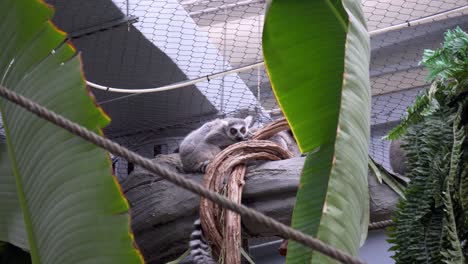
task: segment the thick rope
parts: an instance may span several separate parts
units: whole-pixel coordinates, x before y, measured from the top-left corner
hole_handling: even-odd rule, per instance
[[[208,190],[199,184],[191,180],[187,179],[183,176],[168,169],[157,165],[150,160],[141,156],[136,153],[129,150],[112,141],[102,137],[78,124],[73,122],[22,96],[0,85],[0,96],[22,107],[40,117],[104,149],[131,162],[140,166],[147,170],[156,174],[185,189],[189,190],[239,214],[244,217],[266,226],[276,231],[279,235],[296,241],[308,247],[332,258],[340,261],[344,263],[361,264],[366,263],[352,256],[347,253],[332,247],[312,237],[283,224],[265,215],[243,205],[234,203],[223,196],[217,193]]]
[[[374,222],[369,224],[368,226],[368,230],[382,229],[383,228],[394,225],[394,222],[391,220],[383,220],[385,221]]]

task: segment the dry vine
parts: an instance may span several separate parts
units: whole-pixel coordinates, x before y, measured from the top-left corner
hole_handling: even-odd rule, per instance
[[[287,159],[293,157],[292,153],[274,142],[265,140],[284,130],[290,129],[285,119],[281,119],[266,126],[255,133],[251,140],[237,143],[228,147],[218,154],[215,158],[209,165],[203,181],[203,185],[211,190],[222,193],[224,184],[227,198],[237,203],[241,203],[242,193],[246,168],[246,162],[250,160],[274,160]],[[240,264],[241,230],[241,220],[239,215],[228,210],[225,212],[218,206],[203,197],[200,203],[200,216],[203,228],[207,238],[212,244],[213,253],[215,257],[223,256],[225,264]],[[220,225],[224,222],[224,226]]]

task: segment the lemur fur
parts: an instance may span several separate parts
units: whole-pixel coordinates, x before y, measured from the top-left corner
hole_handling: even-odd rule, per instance
[[[249,116],[244,119],[236,118],[217,119],[206,123],[186,136],[180,145],[179,152],[183,167],[186,172],[205,172],[207,166],[218,153],[224,148],[237,142],[242,141],[247,137],[250,125],[253,117]]]
[[[189,243],[190,253],[192,260],[192,264],[216,264],[212,256],[210,247],[207,243],[203,235],[202,227],[199,218],[194,223],[194,229],[191,234]]]

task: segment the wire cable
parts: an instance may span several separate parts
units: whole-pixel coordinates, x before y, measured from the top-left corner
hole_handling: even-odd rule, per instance
[[[173,84],[159,87],[138,89],[118,88],[105,86],[88,81],[86,82],[88,86],[109,92],[122,93],[149,93],[166,91],[186,87],[198,83],[211,80],[215,78],[222,77],[229,74],[240,72],[254,68],[263,66],[264,62],[262,61],[245,66],[232,69],[185,81],[180,82]],[[418,25],[425,23],[434,19],[440,18],[455,13],[464,11],[468,9],[468,4],[463,6],[459,7],[423,17],[381,29],[374,30],[369,32],[369,35],[372,36],[381,34],[396,30]],[[108,102],[119,100],[117,97]],[[126,95],[120,98],[123,99],[128,97]],[[225,57],[225,53],[223,57]]]

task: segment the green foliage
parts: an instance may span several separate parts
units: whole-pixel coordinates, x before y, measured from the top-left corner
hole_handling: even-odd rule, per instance
[[[109,154],[105,151],[1,98],[0,108],[7,144],[0,144],[0,240],[28,250],[34,263],[142,263],[142,257],[134,246],[133,236],[130,232],[128,206],[112,173]],[[110,121],[95,104],[87,89],[81,68],[81,61],[71,44],[64,42],[66,35],[49,22],[54,11],[39,0],[1,0],[0,5],[0,36],[0,85],[35,101],[96,133],[102,134],[101,129]]]
[[[454,145],[452,128],[456,113],[446,111],[439,111],[428,117],[422,122],[410,127],[404,137],[406,143],[402,145],[408,160],[408,176],[411,181],[405,192],[406,200],[401,200],[398,206],[394,227],[390,229],[390,242],[396,245],[391,249],[396,251],[394,257],[398,263],[439,263],[443,260],[444,240],[451,241],[447,236],[447,225],[443,223],[449,219],[453,213],[452,197],[447,197],[447,187],[449,192],[455,190],[449,181],[451,162],[451,150],[450,146]],[[459,164],[453,164],[457,169]]]
[[[459,171],[460,166],[459,162],[461,157],[462,145],[464,141],[464,136],[463,129],[459,129],[461,116],[461,110],[455,115],[455,119],[453,125],[453,146],[451,151],[450,168],[449,173],[445,179],[442,193],[442,197],[444,208],[443,230],[444,232],[444,247],[441,247],[442,261],[446,263],[456,263],[463,264],[464,258],[461,247],[461,243],[458,236],[456,219],[452,192],[455,193],[454,182],[455,178]]]
[[[442,48],[434,51],[425,49],[421,63],[429,70],[429,74],[426,80],[431,81],[439,80],[443,82],[454,79],[454,81],[467,79],[468,73],[468,35],[458,27],[453,30],[448,30],[445,34],[444,42]]]
[[[431,89],[418,99],[413,107],[408,110],[409,115],[398,128],[392,131],[392,136],[403,135],[403,145],[407,158],[408,177],[412,180],[405,192],[406,200],[400,200],[394,221],[396,226],[389,228],[390,242],[394,244],[392,248],[395,252],[394,257],[398,264],[415,263],[463,263],[468,257],[468,183],[467,141],[465,136],[467,123],[467,108],[466,91],[468,56],[468,35],[458,28],[446,33],[444,47],[435,51],[426,51],[422,63],[428,67],[430,72],[428,79],[433,81]]]
[[[407,116],[402,119],[399,125],[392,129],[384,139],[394,140],[400,138],[406,131],[409,126],[416,123],[420,122],[424,118],[423,114],[430,109],[430,104],[432,100],[429,99],[428,93],[426,90],[423,95],[418,96],[413,106],[408,107],[407,112]]]
[[[302,172],[299,189],[292,219],[292,226],[352,255],[356,255],[359,247],[366,237],[369,217],[369,203],[367,183],[368,143],[370,132],[370,104],[369,65],[370,51],[369,38],[359,0],[326,1],[294,0],[273,0],[267,13],[263,35],[263,49],[266,67],[277,99],[292,129],[300,147],[303,152],[312,152],[308,155]],[[336,263],[334,260],[291,240],[288,246],[287,263]]]
[[[468,167],[467,165],[462,173],[461,172],[459,183],[459,196],[461,209],[462,213],[461,216],[464,220],[463,228],[468,230],[468,177]],[[467,248],[468,250],[468,244],[467,246],[466,244]],[[467,255],[468,252],[464,254]]]
[[[396,193],[402,198],[404,199],[405,197],[404,195],[405,185],[404,185],[398,181],[394,175],[388,171],[381,165],[377,163],[369,156],[369,168],[375,175],[380,184],[384,182]]]
[[[425,50],[421,63],[428,68],[429,72],[427,80],[433,82],[431,88],[418,97],[413,106],[409,107],[406,116],[399,125],[389,132],[385,139],[396,139],[400,137],[404,134],[408,127],[421,121],[426,116],[430,115],[439,109],[441,105],[448,104],[468,91],[468,35],[458,27],[453,30],[448,30],[445,34],[445,41],[442,47],[437,50]]]

